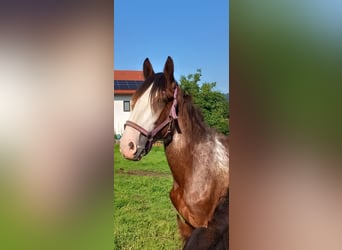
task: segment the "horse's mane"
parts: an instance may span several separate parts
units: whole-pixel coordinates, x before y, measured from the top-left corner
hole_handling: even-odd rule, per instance
[[[193,138],[190,139],[195,140],[199,138],[204,138],[200,135],[206,134],[212,131],[207,125],[204,120],[203,115],[201,111],[194,103],[192,99],[192,96],[188,94],[184,94],[182,90],[181,93],[181,100],[179,104],[179,111],[181,115],[185,118],[183,122],[185,127],[192,131]]]
[[[166,90],[166,86],[167,82],[165,77],[163,73],[158,73],[146,79],[142,85],[136,91],[132,98],[132,105],[133,109],[136,102],[145,92],[151,85],[153,82],[152,88],[150,94],[150,98],[151,104],[152,106],[154,102],[159,100],[161,97],[161,93]],[[157,96],[160,98],[156,100],[153,98]]]

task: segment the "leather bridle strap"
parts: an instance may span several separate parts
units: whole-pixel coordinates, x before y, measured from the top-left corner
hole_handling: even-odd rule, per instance
[[[168,117],[159,125],[151,131],[149,132],[145,129],[139,125],[131,121],[127,120],[124,127],[129,126],[135,129],[141,133],[148,138],[151,143],[153,141],[155,136],[167,125],[169,124],[174,120],[178,118],[176,112],[177,103],[177,99],[178,87],[176,87],[174,91],[174,97],[173,104],[170,110]]]
[[[141,133],[147,137],[148,137],[149,133],[149,132],[139,125],[135,123],[128,120],[127,120],[125,124],[125,128],[127,126],[129,126],[137,130]]]

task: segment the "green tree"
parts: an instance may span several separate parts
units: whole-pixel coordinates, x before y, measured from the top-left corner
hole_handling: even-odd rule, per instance
[[[217,82],[206,83],[208,82],[203,83],[201,86],[199,85],[202,74],[200,69],[198,69],[195,74],[190,74],[186,77],[181,75],[180,82],[180,86],[185,93],[191,95],[193,99],[195,104],[201,109],[205,121],[208,125],[225,134],[229,134],[229,103],[225,95],[222,93],[214,90]]]

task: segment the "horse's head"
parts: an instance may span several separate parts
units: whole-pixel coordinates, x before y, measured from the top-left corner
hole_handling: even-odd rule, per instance
[[[174,76],[174,66],[172,58],[168,57],[164,67],[164,72],[155,74],[152,66],[148,58],[145,59],[143,66],[143,72],[145,80],[141,87],[137,90],[132,99],[132,111],[128,120],[125,125],[125,129],[122,137],[120,140],[120,151],[125,158],[131,160],[139,160],[150,151],[153,142],[157,139],[159,139],[169,132],[174,119],[176,119],[177,93],[178,88]]]

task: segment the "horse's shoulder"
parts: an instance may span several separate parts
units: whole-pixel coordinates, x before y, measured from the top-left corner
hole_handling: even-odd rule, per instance
[[[229,142],[229,136],[227,135],[225,135],[221,133],[218,133],[215,135],[218,141],[220,141],[228,150]]]

